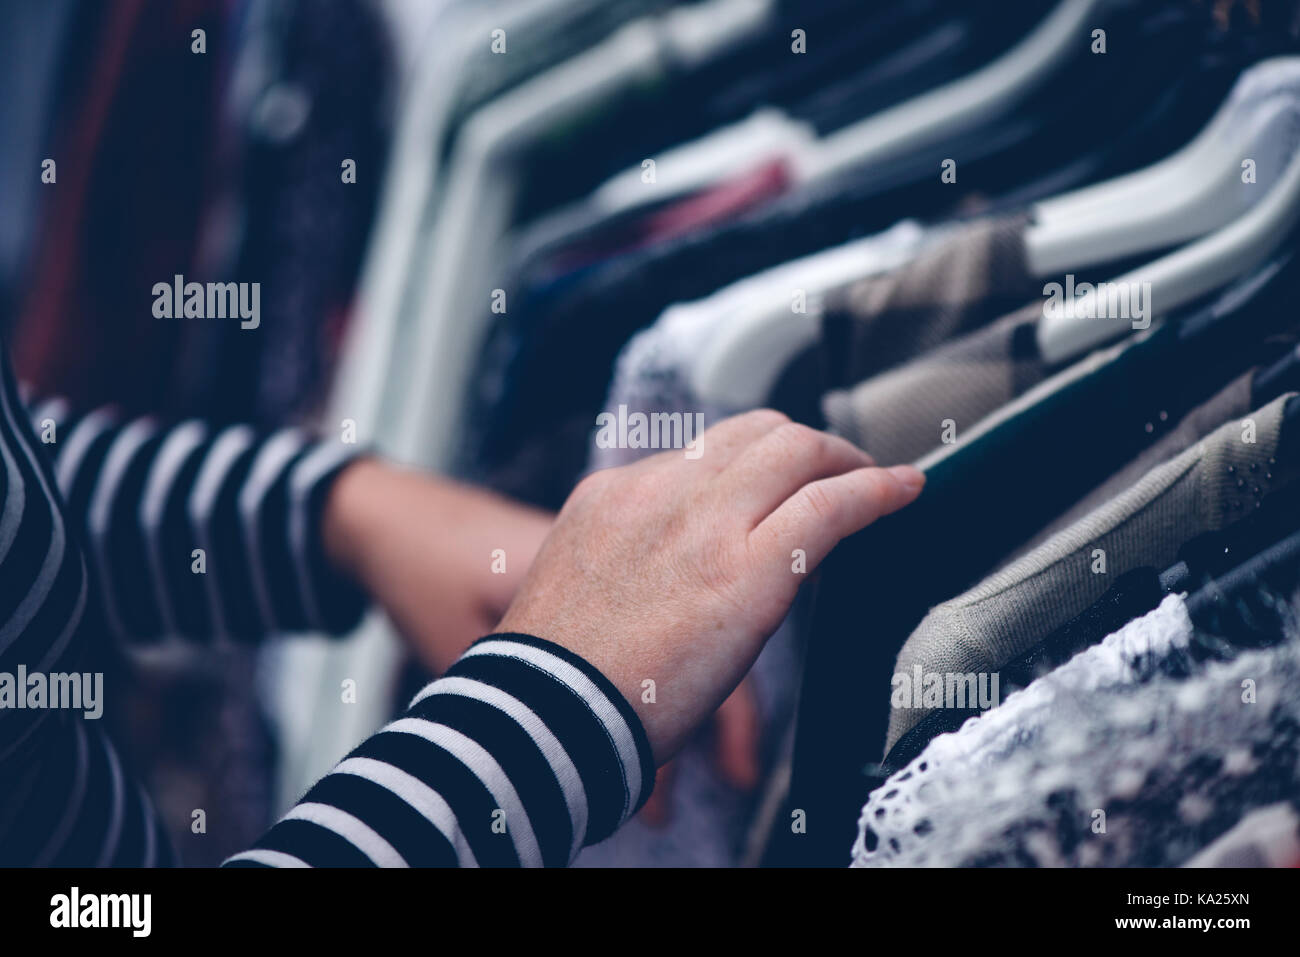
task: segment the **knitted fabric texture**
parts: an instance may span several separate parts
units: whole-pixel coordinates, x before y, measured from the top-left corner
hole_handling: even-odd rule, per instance
[[[1228,422],[1243,419],[1252,410],[1252,384],[1255,376],[1253,371],[1240,376],[1209,400],[1183,416],[1172,429],[1157,437],[1149,447],[1046,527],[1016,552],[1016,556],[1026,554],[1133,486],[1152,469],[1174,458]],[[1160,424],[1153,422],[1148,426],[1157,432]]]
[[[1033,331],[1042,313],[1042,302],[1031,303],[985,327],[944,345],[911,362],[876,376],[850,389],[826,394],[821,407],[831,430],[866,450],[882,465],[911,463],[940,444],[942,432],[949,420],[960,434],[1046,377],[1048,369],[1033,345]]]
[[[1288,394],[1273,401],[1245,420],[1229,422],[1180,455],[1147,473],[1135,486],[962,595],[933,608],[908,639],[898,655],[895,674],[944,674],[990,673],[1031,648],[1035,642],[1097,601],[1117,576],[1140,566],[1164,567],[1176,560],[1178,548],[1200,533],[1221,529],[1251,513],[1271,493],[1292,481],[1295,470],[1274,465]],[[932,709],[908,706],[892,707],[885,751]]]

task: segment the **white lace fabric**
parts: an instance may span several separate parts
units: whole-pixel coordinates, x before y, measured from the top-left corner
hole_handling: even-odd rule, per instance
[[[953,732],[936,737],[924,752],[873,792],[861,812],[851,867],[1026,864],[1041,866],[1166,866],[1184,863],[1252,809],[1297,793],[1300,775],[1296,754],[1300,725],[1300,642],[1293,636],[1275,648],[1246,652],[1231,661],[1192,666],[1186,677],[1161,672],[1160,663],[1183,661],[1194,630],[1181,596],[1168,596],[1161,605]]]

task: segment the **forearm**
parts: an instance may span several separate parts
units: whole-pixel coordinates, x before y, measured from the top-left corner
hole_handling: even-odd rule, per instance
[[[552,643],[525,636],[496,635],[476,643],[444,676],[424,689],[403,716],[367,739],[313,788],[252,849],[229,860],[227,866],[455,866],[492,865],[557,866],[569,864],[582,846],[603,840],[642,806],[654,785],[654,768],[649,742],[631,707],[604,676],[582,659]]]

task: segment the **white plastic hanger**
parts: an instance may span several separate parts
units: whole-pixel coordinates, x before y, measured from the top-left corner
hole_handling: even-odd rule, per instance
[[[555,15],[557,0],[513,0],[469,9],[449,8],[439,22],[438,56],[421,59],[419,71],[406,85],[384,182],[381,208],[362,272],[356,316],[350,324],[334,380],[324,427],[332,432],[344,418],[356,421],[361,439],[392,455],[397,444],[394,419],[384,413],[402,387],[409,342],[405,342],[401,323],[421,289],[425,268],[420,259],[426,217],[439,207],[447,174],[441,164],[441,144],[465,72],[476,55],[481,55],[494,28],[512,35]],[[277,646],[278,664],[268,671],[276,685],[269,696],[284,755],[277,770],[275,801],[282,811],[391,712],[391,702],[381,694],[360,695],[356,707],[334,708],[342,679],[356,680],[359,687],[373,688],[391,685],[405,654],[383,614],[373,610],[345,640],[327,636],[290,636]]]
[[[1025,239],[1028,268],[1035,275],[1047,277],[1116,260],[1146,251],[1165,249],[1206,234],[1232,221],[1262,197],[1259,185],[1242,183],[1243,161],[1252,158],[1260,166],[1271,159],[1258,153],[1288,139],[1287,128],[1296,122],[1297,93],[1300,89],[1300,57],[1284,57],[1262,63],[1244,75],[1223,105],[1195,139],[1172,156],[1140,171],[1036,204]],[[1281,171],[1285,157],[1272,169]]]
[[[384,270],[391,277],[375,295],[378,321],[357,323],[349,340],[363,351],[344,370],[331,399],[332,429],[345,417],[355,420],[362,438],[403,462],[444,471],[451,463],[473,366],[485,332],[487,292],[499,284],[491,269],[497,235],[484,224],[507,223],[513,179],[491,175],[520,147],[632,85],[659,77],[668,63],[692,65],[767,25],[775,0],[710,0],[706,3],[636,19],[596,46],[484,105],[462,126],[447,169],[435,182],[427,173],[414,203],[390,190],[388,197],[404,228],[390,248],[370,250],[367,262],[381,269],[388,254],[400,258],[400,267]],[[277,799],[295,799],[345,752],[377,728],[393,709],[386,695],[369,693],[344,709],[336,707],[341,680],[347,678],[368,689],[392,687],[404,653],[388,621],[373,611],[347,641],[294,640],[287,645],[280,670],[285,683],[315,681],[318,693],[310,727],[290,720],[280,727],[293,738],[285,751],[297,748],[300,758],[280,770]],[[399,145],[433,163],[444,127],[419,121]],[[460,37],[459,62],[467,62],[467,50],[482,50],[499,22],[481,16]],[[529,15],[544,14],[548,0],[530,6]],[[422,222],[429,208],[437,208],[432,228]]]
[[[404,384],[392,413],[398,423],[393,453],[407,462],[434,469],[447,469],[455,449],[473,369],[491,316],[486,307],[491,290],[503,285],[498,245],[503,237],[494,224],[507,225],[512,177],[496,175],[503,165],[507,167],[523,144],[535,142],[549,131],[607,101],[617,90],[660,77],[666,61],[679,63],[705,60],[765,28],[774,8],[772,0],[710,0],[706,5],[675,9],[625,25],[602,44],[547,72],[546,76],[504,94],[465,122],[451,164],[445,209],[432,232],[426,288],[418,311],[419,323],[402,346],[419,366]]]
[[[721,183],[763,158],[789,155],[791,144],[812,143],[817,137],[811,123],[789,117],[781,108],[765,106],[756,110],[745,119],[710,132],[692,141],[656,154],[656,179],[651,183],[645,182],[643,168],[639,166],[618,173],[596,188],[582,204],[591,203],[609,214],[625,211],[654,200],[685,196],[693,191]]]
[[[975,129],[1015,109],[1026,98],[1039,90],[1044,80],[1072,61],[1077,51],[1091,42],[1091,29],[1102,26],[1102,16],[1112,4],[1106,0],[1063,0],[1028,36],[990,64],[965,77],[883,111],[820,140],[794,155],[793,162],[798,179],[809,182],[859,165],[893,160]]]
[[[693,360],[689,371],[692,390],[702,401],[722,409],[743,410],[766,404],[781,374],[801,351],[819,340],[825,295],[872,274],[887,272],[908,262],[936,234],[912,220],[904,220],[882,233],[806,257],[749,280],[744,303],[720,318],[713,333]],[[802,291],[806,308],[799,313],[792,308],[792,292]]]
[[[1073,56],[1078,44],[1091,42],[1091,29],[1101,24],[1108,0],[1065,0],[1021,42],[986,67],[965,77],[889,109],[820,140],[800,139],[790,155],[796,180],[810,181],[857,165],[890,160],[974,128],[1011,110]],[[788,303],[756,309],[740,319],[730,320],[693,367],[692,379],[698,396],[725,407],[749,408],[763,403],[785,365],[820,334],[820,314],[814,310],[792,316]]]
[[[1293,139],[1289,151],[1289,160],[1275,184],[1249,212],[1200,240],[1120,277],[1112,282],[1128,286],[1149,283],[1148,310],[1158,319],[1260,265],[1279,246],[1300,220],[1300,153]],[[1042,356],[1050,365],[1074,358],[1127,333],[1131,324],[1112,318],[1045,318],[1037,324],[1037,341]],[[1090,314],[1100,295],[1096,290],[1078,299],[1076,313]],[[1258,186],[1269,181],[1268,171],[1260,170]]]
[[[1147,250],[1163,250],[1210,233],[1240,217],[1268,193],[1267,183],[1281,176],[1300,134],[1300,57],[1281,57],[1262,62],[1245,73],[1206,127],[1179,152],[1143,170],[1036,204],[1026,241],[1030,272],[1045,277],[1110,261]],[[791,316],[785,308],[756,309],[743,319],[731,319],[695,364],[693,377],[699,396],[736,409],[762,404],[776,377],[794,355],[817,336],[817,315]],[[1093,339],[1105,329],[1108,337],[1118,336],[1123,328],[1116,320],[1043,319],[1039,334],[1044,355],[1054,362],[1069,358],[1104,340]],[[1242,183],[1242,158],[1256,161],[1257,183]],[[1163,298],[1154,301],[1162,311],[1184,304]]]

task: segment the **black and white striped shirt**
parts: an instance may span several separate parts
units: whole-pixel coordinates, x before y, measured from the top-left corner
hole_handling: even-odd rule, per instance
[[[604,839],[642,806],[654,784],[654,766],[643,728],[625,699],[605,677],[581,658],[554,644],[527,635],[491,635],[472,646],[443,677],[424,688],[404,714],[362,743],[313,788],[252,849],[230,859],[226,866],[564,866],[585,846]]]
[[[171,635],[210,643],[309,628],[342,633],[357,621],[365,605],[361,592],[328,566],[319,542],[320,514],[329,485],[356,451],[339,445],[316,444],[292,430],[261,437],[243,426],[213,431],[194,421],[167,428],[150,418],[122,419],[106,408],[75,417],[59,399],[23,408],[6,355],[0,363],[0,683],[0,865],[153,865],[171,862],[169,845],[142,791],[125,769],[99,722],[67,709],[27,706],[29,685],[53,675],[100,671],[109,641],[142,645]]]
[[[32,405],[28,422],[5,355],[0,358],[0,739],[0,865],[151,866],[172,863],[170,847],[144,793],[124,769],[107,735],[79,712],[6,706],[4,677],[13,675],[87,671],[109,640],[139,644],[177,635],[200,643],[254,639],[275,632],[309,629],[342,633],[356,623],[365,597],[329,566],[320,543],[320,514],[331,482],[355,453],[341,444],[315,443],[294,429],[261,436],[243,425],[212,431],[196,421],[167,427],[151,419],[120,420],[108,409],[75,418],[58,399]],[[561,647],[527,636],[496,636],[479,642],[397,720],[364,742],[233,865],[566,864],[582,846],[604,838],[644,803],[653,785],[653,763],[643,729],[628,703],[599,672]]]

